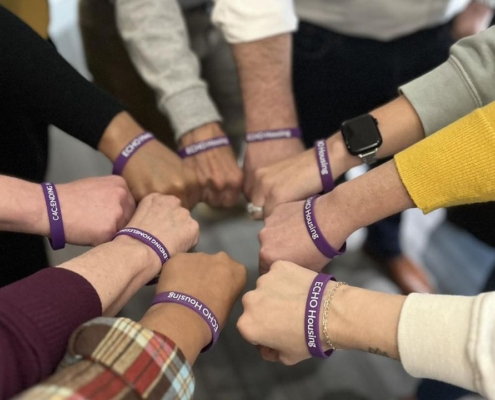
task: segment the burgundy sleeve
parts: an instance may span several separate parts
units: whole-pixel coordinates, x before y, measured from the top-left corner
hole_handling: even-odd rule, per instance
[[[64,354],[69,337],[76,328],[83,323],[101,315],[101,302],[95,290],[85,278],[71,271],[61,268],[47,268],[31,276],[0,289],[0,399],[7,399],[47,377],[52,373]]]

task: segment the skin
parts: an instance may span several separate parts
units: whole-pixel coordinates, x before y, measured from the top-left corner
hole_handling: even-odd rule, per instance
[[[485,5],[474,2],[471,2],[465,10],[454,19],[452,28],[454,39],[461,39],[468,36],[474,35],[484,30],[489,26],[494,14],[493,9]]]
[[[253,203],[264,207],[264,217],[270,216],[276,206],[280,204],[305,199],[322,191],[322,185],[314,149],[309,149],[301,154],[257,171],[255,177],[255,184],[253,192]],[[370,113],[377,120],[383,141],[376,155],[380,158],[386,158],[408,147],[424,138],[424,131],[420,120],[415,110],[405,96],[400,97]],[[336,179],[351,168],[363,164],[358,157],[350,155],[346,147],[341,133],[337,132],[326,140],[332,174],[334,179]]]
[[[56,185],[61,210],[63,218],[66,241],[73,244],[95,246],[110,240],[117,231],[125,226],[135,211],[135,203],[124,179],[117,176],[107,176],[109,177],[88,178],[65,184]],[[10,196],[3,196],[0,200],[0,230],[37,234],[47,237],[51,236],[48,215],[43,191],[40,185],[7,176],[0,176],[0,187]]]
[[[161,277],[156,289],[156,294],[167,291],[175,291],[188,294],[198,299],[210,308],[217,318],[222,329],[225,325],[234,303],[246,284],[246,269],[240,264],[231,259],[226,253],[221,252],[215,255],[209,255],[201,253],[187,254],[181,254],[174,257],[163,269]],[[169,303],[161,303],[153,306],[147,311],[140,323],[146,327],[164,334],[175,342],[183,352],[189,363],[193,364],[199,353],[212,339],[211,331],[203,319],[194,312],[183,306]]]
[[[242,92],[246,121],[246,128],[248,132],[279,129],[298,126],[294,100],[292,95],[291,76],[292,65],[291,58],[292,39],[290,33],[248,43],[232,44],[233,54],[237,65]],[[296,155],[302,152],[304,148],[300,140],[296,139],[283,139],[248,144],[244,161],[244,192],[247,198],[251,200],[254,183],[255,172],[259,169]]]
[[[231,147],[227,146],[209,150],[184,159],[184,164],[195,172],[197,180],[201,189],[201,200],[206,203],[214,207],[231,207],[237,203],[241,191],[243,180],[243,174],[236,161],[235,155]],[[218,123],[210,123],[197,128],[181,137],[180,144],[181,148],[206,140],[224,136],[225,135]]]
[[[339,249],[350,234],[362,227],[367,226],[386,217],[415,206],[403,184],[396,169],[395,162],[391,161],[357,178],[338,186],[335,190],[317,199],[315,203],[314,215],[323,235],[335,249]],[[266,273],[274,262],[281,260],[287,260],[315,271],[320,271],[330,260],[321,254],[313,243],[308,234],[303,215],[304,201],[277,205],[273,212],[265,221],[265,226],[260,232],[259,237],[261,246],[259,265],[261,274]]]
[[[134,197],[138,202],[147,195],[151,193],[157,193],[173,195],[179,198],[185,207],[191,209],[200,201],[201,193],[197,180],[195,172],[184,164],[176,154],[155,139],[143,145],[129,160],[124,168],[122,176],[126,181]],[[123,111],[113,119],[105,131],[97,148],[113,162],[127,144],[145,130],[127,113]]]
[[[130,298],[143,286],[159,273],[161,266],[160,260],[151,248],[132,238],[125,236],[119,236],[112,241],[97,247],[78,257],[60,265],[59,268],[65,268],[81,275],[94,287],[100,299],[104,315],[115,315]],[[127,226],[145,230],[158,238],[167,248],[172,257],[177,253],[186,252],[196,244],[199,236],[199,226],[191,217],[188,211],[180,206],[180,202],[176,197],[157,194],[151,194],[143,199]]]
[[[305,341],[304,324],[305,305],[309,289],[316,273],[300,267],[290,262],[278,261],[272,265],[269,272],[258,279],[256,289],[245,294],[242,299],[244,311],[238,321],[237,326],[242,336],[249,342],[259,346],[260,354],[265,360],[292,365],[310,357]],[[348,286],[340,286],[330,302],[328,317],[328,335],[335,347],[339,349],[356,349],[400,360],[398,348],[397,336],[400,313],[406,296],[386,294]],[[325,351],[329,349],[324,339],[322,322],[323,318],[323,306],[320,311],[320,335],[322,347]],[[335,286],[336,282],[329,282],[323,294],[323,300]]]

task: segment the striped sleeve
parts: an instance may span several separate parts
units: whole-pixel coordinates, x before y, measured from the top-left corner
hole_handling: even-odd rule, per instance
[[[192,398],[194,387],[194,380],[191,368],[180,350],[171,340],[128,319],[97,318],[81,326],[71,337],[66,355],[57,372],[46,381],[21,394],[17,399],[26,400],[35,399],[39,400],[98,399],[124,399],[128,400],[147,399],[187,400]]]

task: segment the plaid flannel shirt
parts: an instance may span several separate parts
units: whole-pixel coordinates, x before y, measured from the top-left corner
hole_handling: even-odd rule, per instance
[[[56,373],[45,381],[19,395],[16,399],[23,400],[78,400],[87,399],[96,400],[123,399],[127,400],[148,399],[186,400],[192,398],[194,387],[194,378],[190,367],[179,348],[171,340],[128,319],[97,318],[84,324],[73,333],[69,341],[67,352]]]

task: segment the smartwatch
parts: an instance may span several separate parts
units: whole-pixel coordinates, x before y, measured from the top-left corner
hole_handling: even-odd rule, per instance
[[[378,122],[369,113],[344,122],[341,128],[341,132],[347,149],[351,155],[360,157],[362,161],[368,165],[371,165],[377,161],[376,155],[379,147],[382,145],[382,138],[378,126]]]

